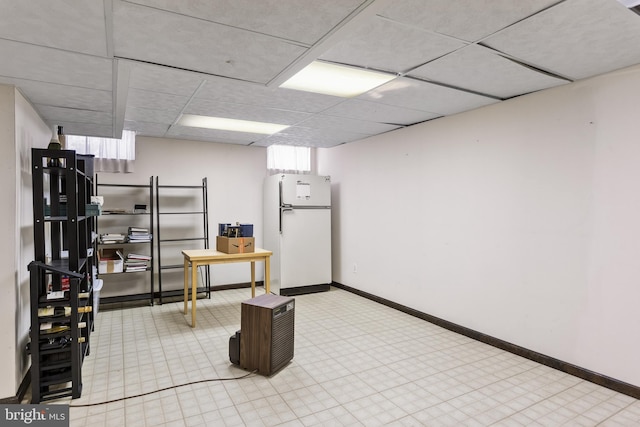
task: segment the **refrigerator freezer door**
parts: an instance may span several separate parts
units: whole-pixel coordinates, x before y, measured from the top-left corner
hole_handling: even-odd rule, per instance
[[[286,288],[331,283],[331,209],[300,209],[288,210],[283,213],[283,232],[281,236],[280,280],[280,288]]]
[[[281,178],[281,194],[282,198],[281,202],[286,205],[297,206],[331,206],[331,188],[330,177],[326,176],[305,175],[283,174]]]

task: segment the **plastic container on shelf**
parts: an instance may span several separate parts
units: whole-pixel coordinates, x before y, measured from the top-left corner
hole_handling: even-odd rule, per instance
[[[97,316],[98,312],[100,296],[100,292],[103,286],[103,280],[101,279],[97,279],[94,281],[93,292],[93,305],[94,321]]]

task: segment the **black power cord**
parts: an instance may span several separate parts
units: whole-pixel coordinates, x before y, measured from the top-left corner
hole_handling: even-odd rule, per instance
[[[124,397],[103,402],[93,403],[74,405],[68,405],[72,408],[88,407],[102,405],[121,401],[125,400],[144,396],[168,390],[190,385],[208,382],[225,381],[230,381],[244,379],[254,374],[258,371],[255,370],[244,375],[239,377],[223,378],[219,378],[200,380],[182,384],[175,385],[152,391],[135,395],[129,396]]]

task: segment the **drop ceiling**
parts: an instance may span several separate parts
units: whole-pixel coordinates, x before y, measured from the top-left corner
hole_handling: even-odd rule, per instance
[[[139,135],[260,146],[276,144],[330,147],[502,101],[640,63],[640,16],[614,0],[271,0],[105,0],[101,1],[71,0],[0,0],[0,83],[17,86],[49,125],[61,124],[68,134],[119,137],[123,129],[136,131]],[[344,98],[280,88],[280,84],[314,60],[388,72],[397,78],[355,98]],[[264,135],[177,126],[182,114],[205,115],[290,125],[278,134]]]

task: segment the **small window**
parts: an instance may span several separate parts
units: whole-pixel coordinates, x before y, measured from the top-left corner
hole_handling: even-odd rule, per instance
[[[267,148],[267,167],[271,170],[302,172],[311,172],[311,155],[309,147],[305,147],[282,145],[272,145]]]
[[[91,154],[95,156],[94,166],[96,171],[101,172],[133,172],[133,162],[135,159],[135,132],[131,131],[123,130],[121,139],[102,138],[71,135],[65,135],[66,148],[74,150],[80,154]]]

